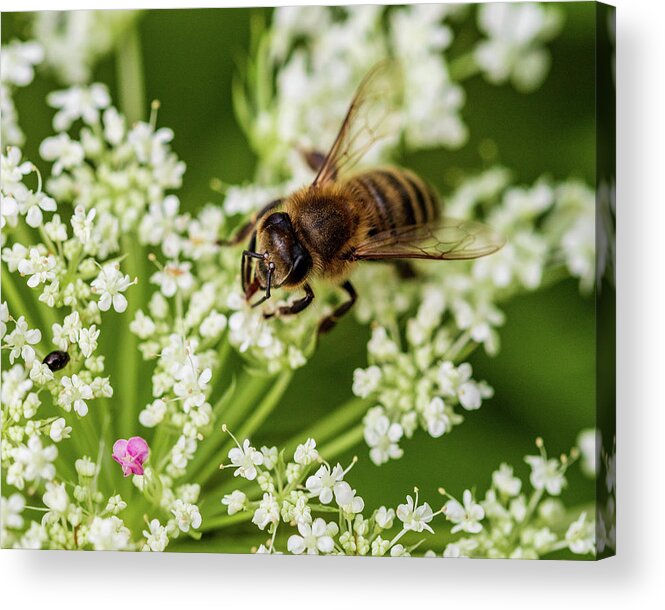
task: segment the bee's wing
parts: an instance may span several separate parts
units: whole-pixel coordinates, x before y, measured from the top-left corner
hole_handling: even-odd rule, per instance
[[[378,63],[369,71],[360,84],[351,103],[339,132],[316,177],[312,186],[319,186],[335,179],[339,172],[347,171],[357,163],[376,141],[394,132],[396,126],[389,125],[387,120],[391,115],[396,117],[396,111],[399,105],[399,97],[398,93],[401,89],[401,74],[398,62],[389,58]]]
[[[406,226],[381,232],[367,239],[355,248],[352,256],[353,260],[416,259],[457,260],[474,259],[494,253],[504,245],[505,239],[490,227],[479,222],[449,218],[442,218],[427,224]]]

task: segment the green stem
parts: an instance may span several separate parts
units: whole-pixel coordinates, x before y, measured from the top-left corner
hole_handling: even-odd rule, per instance
[[[243,439],[251,437],[254,433],[263,423],[279,403],[282,397],[289,385],[293,376],[293,372],[289,370],[281,374],[274,382],[270,390],[264,397],[255,409],[251,411],[251,415],[238,430],[236,436],[242,443]],[[205,481],[213,475],[219,468],[219,464],[231,447],[233,441],[229,439],[223,443],[219,449],[219,460],[208,460],[205,468],[198,476],[198,481]]]
[[[320,445],[336,435],[365,414],[368,404],[365,399],[357,398],[353,398],[333,409],[331,413],[314,424],[304,431],[300,432],[285,443],[284,448],[288,454],[295,450],[298,444],[302,443],[308,438],[313,438]]]
[[[322,457],[329,460],[338,456],[358,444],[363,438],[364,425],[360,423],[348,431],[322,447],[319,452]]]
[[[219,530],[233,525],[251,520],[253,513],[252,511],[244,511],[230,516],[228,515],[224,515],[210,519],[204,520],[199,531],[204,532],[212,530]]]
[[[130,277],[139,277],[139,284],[133,288],[137,293],[128,297],[128,306],[126,312],[117,320],[117,324],[125,326],[122,330],[118,328],[118,332],[123,338],[117,351],[118,358],[115,366],[116,384],[120,391],[121,402],[120,428],[116,430],[119,434],[132,436],[136,428],[137,407],[141,362],[139,356],[138,339],[128,328],[129,323],[134,317],[137,307],[137,302],[145,302],[141,297],[144,286],[141,267],[143,262],[143,248],[139,246],[135,238],[125,235],[122,240],[123,250],[127,253],[126,266]]]
[[[119,92],[120,106],[130,124],[145,119],[146,101],[142,56],[139,33],[136,25],[128,30],[125,36],[121,37],[116,47],[116,73]]]
[[[473,52],[469,52],[451,61],[449,65],[449,70],[451,79],[458,82],[469,78],[479,73],[480,69],[475,59]]]

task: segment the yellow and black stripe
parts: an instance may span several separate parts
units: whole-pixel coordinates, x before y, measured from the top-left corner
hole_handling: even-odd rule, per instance
[[[383,168],[362,173],[352,177],[350,181],[356,192],[374,208],[375,224],[370,234],[392,229],[403,226],[425,224],[439,217],[440,213],[439,197],[433,188],[411,171],[397,168]]]

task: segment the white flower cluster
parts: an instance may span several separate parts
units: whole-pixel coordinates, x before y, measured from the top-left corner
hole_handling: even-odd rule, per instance
[[[284,451],[280,451],[275,447],[254,448],[247,439],[228,452],[230,463],[223,468],[234,468],[234,475],[257,483],[263,496],[253,501],[243,490],[237,489],[221,498],[229,514],[246,513],[260,530],[265,530],[270,538],[255,551],[261,553],[280,553],[279,533],[287,551],[293,554],[326,554],[407,556],[422,543],[422,538],[406,543],[403,536],[413,540],[415,535],[423,532],[434,533],[430,523],[442,510],[434,512],[427,502],[420,502],[418,490],[394,509],[382,506],[368,515],[365,509],[365,503],[346,479],[356,459],[345,469],[339,463],[333,466],[320,457],[314,440],[310,438],[296,448],[291,461],[287,462]]]
[[[544,45],[559,33],[562,23],[562,12],[556,7],[548,6],[542,3],[489,3],[478,5],[478,27],[486,37],[477,44],[474,53],[474,59],[486,79],[491,83],[500,84],[510,81],[517,89],[523,92],[532,91],[540,86],[548,73],[551,61],[549,52]]]
[[[34,67],[42,62],[44,58],[44,49],[40,44],[34,41],[24,42],[14,41],[2,47],[0,53],[0,137],[4,147],[11,145],[23,146],[25,137],[19,126],[17,111],[13,99],[13,93],[16,88],[25,87],[31,83],[34,77]]]
[[[19,492],[1,500],[2,524],[0,537],[2,548],[122,550],[140,550],[163,551],[171,539],[176,538],[181,533],[200,526],[201,517],[195,504],[199,491],[198,485],[183,486],[177,490],[177,497],[168,505],[163,505],[166,518],[163,526],[157,518],[147,521],[148,529],[143,532],[144,540],[133,541],[131,532],[124,522],[123,515],[128,503],[117,493],[107,497],[98,489],[98,478],[101,466],[85,455],[75,461],[76,482],[55,480],[55,469],[52,463],[57,452],[54,447],[44,449],[36,436],[29,441],[22,458],[36,474],[44,480],[41,496],[45,509],[41,521],[29,521],[30,525],[26,529],[26,520],[23,515],[26,508],[26,498]],[[147,485],[151,485],[150,473],[146,472]]]
[[[35,14],[32,26],[32,35],[43,44],[45,52],[45,62],[47,66],[61,82],[68,85],[89,82],[96,63],[111,52],[116,44],[122,44],[123,35],[140,15],[140,11],[120,10],[107,11],[93,10],[79,10],[75,11],[40,11]]]
[[[558,459],[548,457],[541,438],[536,441],[540,454],[526,456],[525,460],[531,469],[529,479],[532,489],[527,493],[523,481],[515,475],[513,467],[503,463],[492,475],[492,484],[482,501],[476,503],[470,490],[465,490],[462,503],[451,497],[442,510],[453,526],[451,534],[462,532],[463,536],[448,544],[443,553],[443,557],[474,557],[535,559],[566,549],[577,555],[596,554],[596,537],[594,517],[583,510],[576,512],[573,517],[559,498],[567,483],[565,475],[567,469],[580,452],[575,447],[569,455],[563,455]]]
[[[358,6],[352,7],[285,7],[276,9],[268,36],[270,43],[262,46],[266,56],[259,59],[263,72],[254,71],[254,82],[249,82],[249,95],[236,98],[239,116],[253,145],[266,167],[260,173],[287,178],[311,178],[293,146],[325,151],[332,143],[355,89],[362,78],[375,63],[388,56],[395,56],[405,66],[402,90],[394,92],[403,98],[404,120],[392,139],[394,143],[401,134],[410,148],[423,148],[439,146],[458,147],[466,141],[467,130],[460,116],[464,100],[463,89],[451,79],[444,53],[454,38],[445,21],[456,8],[445,5],[415,5],[406,7]],[[370,153],[374,162],[383,154],[380,142]]]
[[[358,369],[354,372],[353,393],[362,398],[367,398],[378,404],[369,410],[364,419],[364,438],[370,448],[370,457],[376,465],[401,457],[403,452],[398,443],[403,436],[410,438],[418,427],[423,427],[432,437],[439,438],[464,419],[454,408],[459,405],[465,410],[480,409],[483,399],[491,397],[493,391],[486,383],[473,380],[471,367],[467,362],[457,366],[447,357],[455,347],[444,328],[436,335],[408,332],[408,350],[402,352],[397,343],[390,338],[385,328],[376,327],[367,348],[370,365],[367,369]],[[426,300],[421,306],[417,319],[431,321],[436,328],[441,309],[435,303]]]
[[[463,419],[454,409],[458,404],[466,410],[477,409],[493,392],[486,383],[473,381],[471,367],[464,359],[477,346],[482,344],[488,354],[495,355],[499,349],[499,328],[506,317],[496,304],[522,292],[534,290],[541,286],[546,275],[565,265],[570,275],[580,279],[580,287],[586,291],[593,287],[595,276],[594,192],[583,183],[573,180],[554,185],[542,178],[530,187],[509,187],[509,173],[498,166],[464,181],[447,201],[446,212],[455,217],[483,216],[487,223],[505,236],[507,242],[502,249],[491,256],[467,263],[419,263],[414,267],[420,279],[417,283],[398,279],[394,269],[384,266],[360,267],[354,276],[363,287],[356,314],[361,322],[375,324],[368,346],[368,368],[354,371],[353,393],[375,405],[365,416],[365,436],[373,462],[380,464],[402,456],[399,440],[411,437],[419,425],[434,437],[440,437]]]
[[[166,213],[173,208],[164,203],[169,189],[180,188],[185,166],[169,148],[174,133],[168,128],[155,128],[155,111],[150,123],[138,122],[128,127],[125,119],[111,104],[111,99],[105,85],[96,83],[88,86],[75,86],[65,90],[52,92],[47,98],[48,103],[57,110],[52,122],[57,135],[44,139],[40,147],[40,154],[47,161],[53,161],[52,176],[47,182],[47,190],[61,204],[66,202],[85,213],[80,216],[78,229],[87,253],[105,256],[118,250],[118,241],[121,234],[131,230],[141,221],[148,208],[154,216],[164,209]],[[73,126],[79,127],[77,133],[73,136]]]

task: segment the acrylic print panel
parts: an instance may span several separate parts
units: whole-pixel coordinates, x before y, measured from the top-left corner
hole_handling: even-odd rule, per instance
[[[2,23],[2,542],[4,548],[392,556],[592,559],[614,554],[614,11],[601,3],[551,3],[5,13]]]

